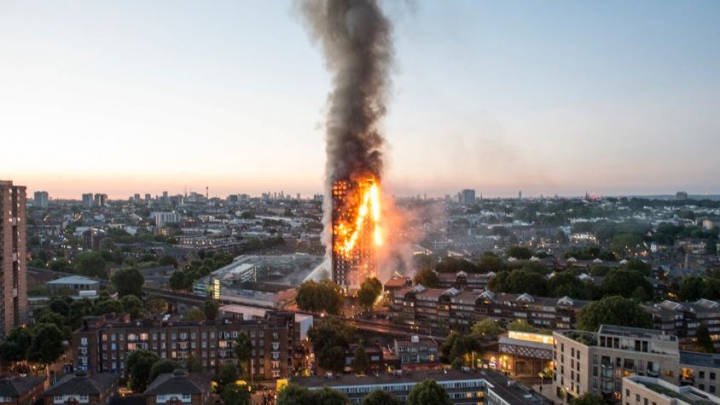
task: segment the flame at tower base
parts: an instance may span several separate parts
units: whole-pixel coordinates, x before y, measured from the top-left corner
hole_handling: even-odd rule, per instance
[[[350,181],[342,180],[334,182],[332,186],[332,280],[346,292],[359,290],[361,284],[367,277],[377,277],[376,248],[382,244],[381,231],[379,224],[380,216],[380,193],[378,184],[374,177],[369,176],[359,181]]]

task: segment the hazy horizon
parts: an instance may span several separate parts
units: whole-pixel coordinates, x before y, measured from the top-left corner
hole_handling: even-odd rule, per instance
[[[720,193],[720,162],[715,153],[720,150],[720,27],[718,2],[574,1],[539,3],[526,1],[448,2],[415,1],[411,8],[399,2],[382,2],[395,24],[396,66],[388,115],[383,128],[389,142],[384,186],[388,194],[443,196],[469,187],[486,196],[554,196],[578,196],[590,192],[607,195],[671,195],[680,190],[699,195]],[[320,50],[311,43],[290,1],[206,3],[182,1],[104,3],[86,0],[69,3],[42,1],[0,1],[0,138],[3,142],[0,177],[28,187],[28,193],[43,189],[55,197],[79,199],[82,192],[105,193],[117,200],[136,194],[182,194],[186,188],[203,194],[209,185],[210,196],[275,191],[307,196],[323,192],[325,106],[330,81]]]

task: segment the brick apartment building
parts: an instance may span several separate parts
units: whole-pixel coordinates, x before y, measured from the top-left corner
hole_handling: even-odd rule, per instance
[[[285,378],[291,373],[295,364],[295,349],[300,340],[300,334],[295,322],[295,314],[286,312],[269,312],[262,320],[246,320],[227,318],[215,321],[194,322],[176,321],[166,316],[162,319],[154,318],[132,321],[127,316],[115,317],[83,317],[81,328],[74,332],[72,338],[73,356],[78,369],[95,372],[124,372],[126,356],[135,349],[145,349],[153,352],[163,359],[171,359],[183,364],[192,356],[199,360],[204,370],[214,372],[227,363],[237,363],[232,347],[239,333],[246,333],[252,345],[251,360],[253,374],[261,378]]]

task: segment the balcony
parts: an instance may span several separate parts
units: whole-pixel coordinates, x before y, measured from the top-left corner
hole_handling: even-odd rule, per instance
[[[647,371],[647,375],[650,377],[658,377],[660,376],[660,372],[658,371],[648,369]]]

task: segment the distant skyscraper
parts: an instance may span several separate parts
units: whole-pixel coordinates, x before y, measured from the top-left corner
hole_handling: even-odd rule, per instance
[[[522,193],[521,189],[518,193],[518,199],[521,200],[522,200]]]
[[[26,186],[14,186],[11,181],[0,181],[0,276],[2,280],[0,287],[0,293],[3,297],[0,301],[0,333],[4,336],[16,325],[26,324],[27,306],[26,242]]]
[[[34,193],[34,206],[40,208],[47,208],[49,203],[49,196],[48,192],[44,191],[38,191]]]
[[[680,191],[676,193],[676,199],[679,200],[683,201],[688,199],[688,193],[684,191]]]
[[[107,204],[107,195],[105,194],[96,193],[94,196],[94,205],[97,207],[105,207]]]
[[[134,194],[133,199],[135,203],[139,203],[141,200],[140,194]]]
[[[94,204],[93,195],[92,193],[85,193],[87,194],[82,194],[82,203],[84,207],[89,208],[93,207]]]
[[[467,205],[471,205],[475,203],[475,190],[471,189],[463,189],[458,195],[458,201],[460,204]]]
[[[152,198],[151,195],[152,194],[146,193],[144,197],[145,202],[150,202]]]

